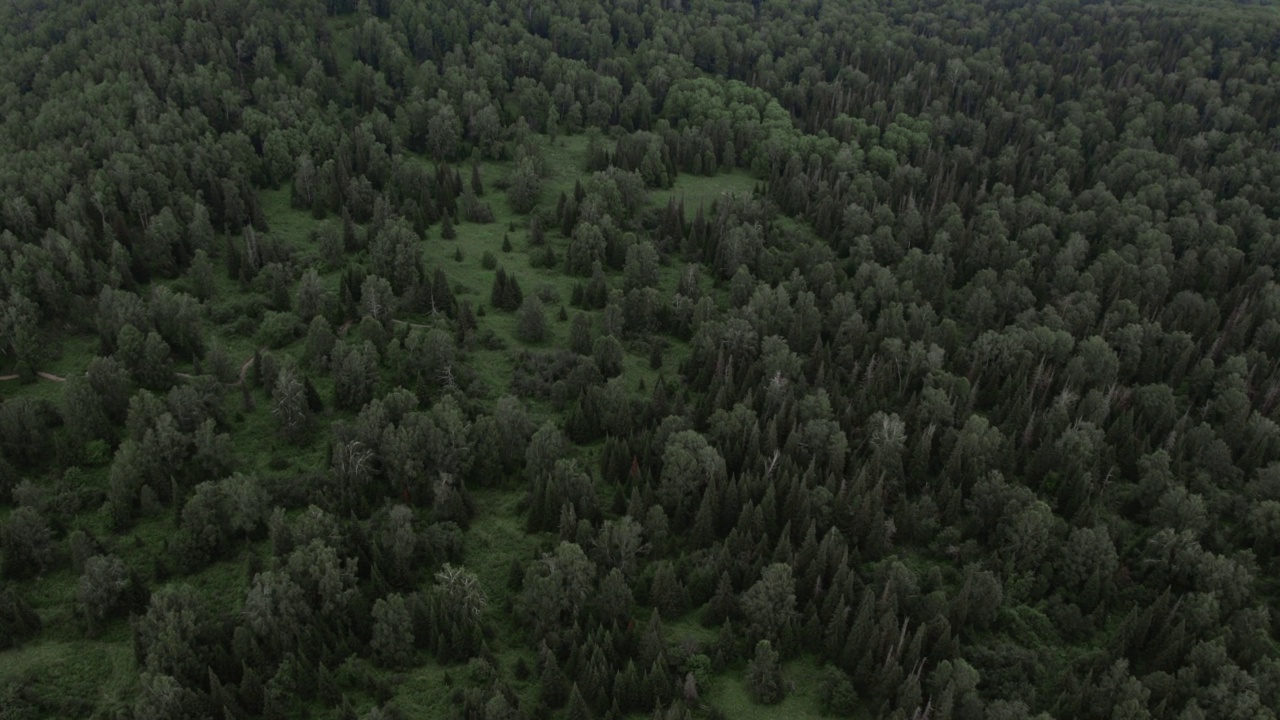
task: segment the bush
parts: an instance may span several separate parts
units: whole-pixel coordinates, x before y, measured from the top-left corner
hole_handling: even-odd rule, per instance
[[[52,532],[43,517],[35,510],[29,507],[20,507],[12,512],[0,530],[0,546],[4,551],[4,561],[0,569],[0,576],[8,578],[24,578],[44,571],[54,562],[55,552]]]
[[[536,296],[525,299],[519,311],[516,333],[521,340],[531,343],[540,343],[547,337],[547,323],[542,302]]]
[[[837,716],[845,716],[852,715],[858,709],[858,698],[857,693],[848,675],[844,672],[834,667],[828,667],[825,672],[819,690],[819,700],[824,713]]]
[[[302,335],[303,327],[298,317],[291,312],[273,312],[267,312],[259,328],[258,333],[259,340],[265,345],[273,349],[278,349],[291,343]]]
[[[9,587],[0,590],[0,649],[5,649],[19,645],[23,640],[40,632],[42,624],[38,615],[26,600],[18,595],[15,588]]]

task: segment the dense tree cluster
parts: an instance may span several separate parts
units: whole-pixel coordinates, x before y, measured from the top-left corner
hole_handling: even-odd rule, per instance
[[[628,0],[189,3],[8,4],[0,18],[0,375],[0,480],[0,650],[79,632],[105,644],[129,637],[138,675],[122,696],[60,697],[33,671],[0,676],[0,714],[189,717],[398,716],[401,680],[412,675],[459,718],[714,717],[739,693],[757,704],[807,703],[829,715],[897,718],[1274,718],[1280,703],[1280,338],[1280,23],[1268,9],[1223,3],[714,2]],[[747,192],[698,192],[748,176]]]

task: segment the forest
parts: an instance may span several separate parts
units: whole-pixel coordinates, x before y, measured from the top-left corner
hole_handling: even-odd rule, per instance
[[[0,718],[386,720],[818,720],[1275,720],[1280,709],[1280,513],[1280,15],[1274,2],[1115,0],[324,0],[15,1],[0,5],[0,539]]]

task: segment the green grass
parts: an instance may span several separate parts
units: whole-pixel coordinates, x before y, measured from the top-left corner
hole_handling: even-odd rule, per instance
[[[688,642],[696,643],[705,648],[714,643],[718,635],[718,628],[709,628],[701,624],[702,610],[696,610],[680,618],[664,622],[668,643],[678,645]]]
[[[45,350],[46,354],[37,370],[50,373],[64,378],[83,373],[91,360],[97,353],[99,344],[96,335],[71,335],[48,343]],[[21,380],[10,380],[0,381],[0,401],[12,397],[29,397],[43,399],[58,403],[65,383],[37,378],[28,383]],[[7,375],[15,372],[9,363],[0,358],[0,375]]]
[[[456,686],[464,673],[461,667],[445,667],[432,660],[415,667],[403,674],[403,681],[396,689],[395,705],[409,717],[422,718],[448,717],[454,708],[449,697],[453,689],[445,684],[445,675],[449,673]]]
[[[258,194],[263,212],[268,221],[269,235],[286,241],[295,248],[300,250],[309,247],[310,233],[321,223],[308,211],[293,207],[291,203],[291,185],[285,184],[281,188],[260,190]]]
[[[585,169],[589,138],[585,135],[557,136],[554,140],[544,136],[539,136],[542,141],[548,172],[541,199],[543,208],[554,209],[560,193],[572,196],[575,184],[580,179],[585,179],[588,175]],[[603,135],[600,139],[601,147],[611,151],[615,144]]]
[[[818,701],[818,687],[823,671],[814,658],[806,656],[784,663],[783,677],[786,682],[793,685],[782,702],[776,705],[764,706],[755,704],[747,694],[743,677],[745,671],[741,667],[717,676],[708,692],[704,693],[702,699],[724,712],[725,716],[734,720],[817,720],[830,717],[823,714]],[[866,707],[863,712],[852,717],[860,719],[873,717]]]
[[[37,641],[4,653],[0,662],[0,685],[13,681],[24,683],[42,706],[64,709],[66,717],[81,714],[91,707],[105,708],[131,702],[137,683],[136,670],[132,650],[126,642],[70,641]]]
[[[483,162],[480,170],[496,220],[486,224],[459,222],[456,240],[441,240],[438,225],[428,229],[420,244],[428,274],[441,267],[461,298],[486,311],[478,320],[480,331],[491,331],[506,345],[502,350],[476,349],[464,357],[494,398],[509,393],[515,355],[522,349],[549,350],[567,346],[569,322],[557,319],[562,304],[571,316],[580,311],[568,306],[574,285],[583,279],[565,275],[562,266],[538,268],[531,266],[527,216],[512,214],[499,187],[511,169],[511,162]],[[127,620],[116,619],[100,628],[95,638],[87,640],[74,608],[78,577],[63,560],[56,571],[18,585],[45,623],[44,633],[19,649],[0,653],[0,683],[22,679],[56,707],[107,706],[130,702],[137,685]],[[553,535],[527,535],[519,506],[522,489],[474,489],[476,514],[465,535],[464,566],[476,573],[490,601],[485,613],[489,647],[496,657],[500,672],[527,701],[536,701],[537,679],[513,680],[516,663],[536,666],[531,642],[512,610],[512,593],[506,588],[512,559],[527,563]],[[244,408],[239,388],[228,388],[224,398],[239,471],[265,477],[325,470],[329,423],[350,413],[323,412],[303,446],[290,446],[280,440],[267,397],[253,382],[250,371],[252,410]],[[145,577],[158,562],[170,562],[166,542],[176,531],[171,508],[141,520],[126,533],[112,535],[105,513],[93,507],[76,518],[71,526],[91,531]],[[423,664],[404,673],[386,673],[396,686],[395,703],[411,717],[439,717],[452,710],[446,674],[460,687],[467,684],[465,665],[443,667],[424,653]],[[153,591],[167,583],[193,585],[217,614],[236,612],[248,586],[247,561],[251,555],[269,556],[268,544],[239,544],[230,556],[193,574],[151,584]],[[516,338],[517,316],[488,306],[495,271],[480,264],[486,251],[519,282],[527,298],[546,288],[557,297],[545,304],[549,333],[544,341],[531,345]],[[718,679],[709,697],[732,717],[818,717],[812,687],[804,683],[805,661],[788,664],[788,677],[801,684],[783,705],[764,709],[749,704],[741,687],[741,670]],[[293,246],[303,267],[320,265],[309,238],[319,221],[290,205],[288,187],[259,193],[272,235]],[[542,138],[548,170],[540,206],[552,210],[561,191],[571,195],[575,182],[585,176],[586,136]],[[661,369],[650,368],[647,342],[626,342],[622,380],[628,391],[646,399],[659,376],[674,378],[691,349],[685,342],[667,338]],[[683,198],[689,217],[725,192],[751,192],[754,181],[746,173],[736,172],[709,178],[681,174],[673,188],[650,194],[650,206],[663,207],[672,196]],[[83,371],[98,350],[98,338],[88,334],[69,337],[54,345],[39,369],[66,377]],[[237,367],[260,346],[253,329],[208,323],[205,343],[222,345]],[[671,642],[713,643],[716,631],[700,626],[697,612],[666,624]],[[0,382],[0,399],[26,395],[58,401],[64,384],[39,379],[32,383]],[[220,256],[224,241],[219,237],[214,249],[215,295],[212,304],[231,302],[247,294],[237,281],[227,278]],[[683,263],[676,261],[661,268],[658,290],[665,298],[674,293]],[[332,403],[332,378],[327,374],[307,372],[327,406]],[[555,227],[546,227],[546,239],[561,259],[569,242]],[[270,352],[279,360],[301,357],[302,339]],[[536,423],[555,415],[547,402],[526,402]],[[85,482],[105,489],[107,467],[85,469]],[[704,291],[723,297],[704,272],[698,279]],[[325,283],[336,293],[340,271],[323,272]],[[594,464],[595,447],[578,448],[586,464]],[[164,280],[172,289],[188,291],[187,279]],[[428,322],[428,317],[402,314],[397,319],[412,323]],[[194,373],[193,362],[175,362],[176,372]],[[606,272],[613,287],[621,287],[621,272]],[[503,236],[509,236],[513,250],[502,252]],[[386,372],[378,394],[391,389]],[[589,312],[598,330],[600,312]],[[461,165],[466,180],[470,167]]]
[[[522,495],[521,491],[485,489],[471,491],[475,507],[475,515],[466,533],[466,554],[463,565],[476,574],[489,600],[485,613],[485,621],[513,631],[517,626],[504,604],[510,594],[507,584],[512,559],[527,561],[537,554],[538,538],[526,533],[523,513],[516,510]]]
[[[712,202],[726,194],[737,193],[751,193],[757,181],[744,170],[736,170],[709,177],[684,173],[678,175],[672,188],[650,192],[650,205],[661,208],[665,207],[671,198],[683,200],[687,218],[692,220],[699,206],[703,206],[709,213]]]

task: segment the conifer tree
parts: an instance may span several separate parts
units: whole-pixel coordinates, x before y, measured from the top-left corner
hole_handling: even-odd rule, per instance
[[[785,688],[778,653],[774,650],[768,640],[762,640],[757,643],[753,658],[748,664],[745,680],[748,695],[756,703],[766,705],[778,704],[785,697]]]

